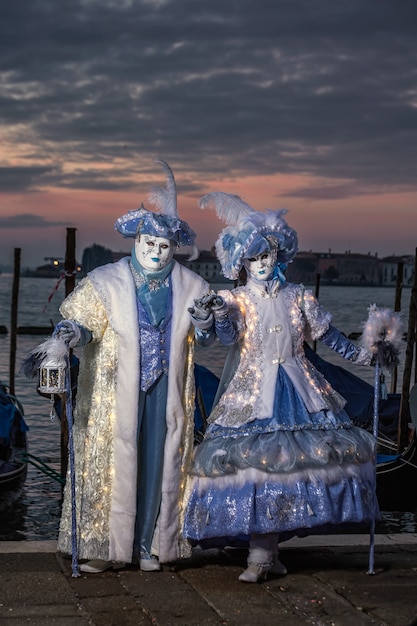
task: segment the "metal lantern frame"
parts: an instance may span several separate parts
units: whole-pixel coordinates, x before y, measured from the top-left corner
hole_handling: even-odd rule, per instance
[[[50,394],[61,394],[66,392],[66,383],[65,378],[66,366],[65,362],[61,363],[57,363],[49,360],[46,362],[44,361],[41,365],[39,371],[39,385],[38,389],[41,393]]]

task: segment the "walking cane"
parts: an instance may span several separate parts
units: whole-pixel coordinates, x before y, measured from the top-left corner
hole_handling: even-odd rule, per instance
[[[375,512],[377,504],[376,485],[377,454],[375,450],[374,465],[374,477],[373,506],[373,516],[371,522],[369,555],[368,574],[371,575],[375,574],[374,565],[375,539]],[[380,365],[378,361],[376,361],[375,368],[374,400],[373,423],[373,434],[376,440],[378,436],[379,420],[379,402],[380,384],[379,386],[380,378]]]
[[[373,353],[375,362],[373,428],[373,435],[377,440],[379,423],[379,400],[381,396],[385,396],[385,392],[381,388],[381,378],[383,369],[393,370],[399,363],[398,355],[402,336],[402,323],[400,314],[389,309],[380,309],[374,304],[368,308],[369,315],[362,334],[361,342],[363,346]],[[376,482],[377,457],[375,453],[374,463],[373,516],[371,522],[368,574],[375,575],[374,564],[375,542],[375,512],[377,507]]]
[[[70,469],[71,491],[71,498],[72,508],[71,512],[72,516],[72,577],[78,577],[81,575],[79,570],[78,557],[77,520],[76,522],[76,496],[75,473],[74,442],[73,444],[73,424],[72,401],[72,394],[71,373],[69,351],[65,357],[66,363],[65,377],[66,383],[66,414],[68,426],[68,438],[69,460]]]

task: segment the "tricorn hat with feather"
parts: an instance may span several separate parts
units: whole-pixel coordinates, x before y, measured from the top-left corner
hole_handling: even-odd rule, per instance
[[[287,213],[287,209],[273,210],[269,209],[264,212],[258,212],[236,195],[220,192],[212,192],[200,198],[200,208],[215,208],[218,217],[229,225],[220,234],[215,245],[217,256],[222,266],[223,275],[232,280],[236,280],[242,267],[244,259],[259,255],[266,250],[273,248],[276,253],[277,264],[284,267],[292,261],[298,249],[298,240],[296,231],[288,226],[283,216]]]
[[[132,210],[115,221],[115,229],[125,237],[135,237],[139,234],[146,234],[173,240],[178,246],[193,246],[196,235],[186,222],[179,218],[177,210],[177,198],[175,178],[169,165],[163,160],[155,161],[162,165],[166,173],[167,187],[156,187],[151,190],[149,201],[157,207],[157,211],[148,211],[143,205],[138,209]]]

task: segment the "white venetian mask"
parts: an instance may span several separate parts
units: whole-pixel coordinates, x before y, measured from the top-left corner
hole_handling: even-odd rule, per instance
[[[273,274],[275,263],[275,254],[271,251],[265,251],[259,255],[245,259],[243,263],[249,275],[258,280],[265,281],[269,280]]]
[[[136,258],[143,268],[149,271],[156,271],[164,269],[169,264],[173,257],[174,251],[174,242],[166,238],[143,234],[135,240],[135,250]]]

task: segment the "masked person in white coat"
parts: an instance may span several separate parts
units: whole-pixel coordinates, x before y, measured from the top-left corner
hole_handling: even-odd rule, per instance
[[[224,290],[195,302],[190,312],[198,333],[206,333],[211,324],[221,342],[232,347],[225,365],[218,399],[208,419],[209,424],[203,440],[196,449],[191,472],[193,482],[185,517],[185,534],[190,540],[201,544],[236,539],[249,541],[248,567],[238,578],[244,582],[257,582],[270,572],[283,575],[287,569],[278,559],[278,541],[293,536],[327,531],[330,527],[371,521],[378,515],[374,465],[376,441],[370,433],[353,425],[344,409],[345,401],[304,356],[304,340],[320,340],[345,358],[359,365],[371,365],[372,355],[367,349],[356,346],[331,325],[331,315],[323,309],[309,289],[286,282],[285,269],[297,252],[297,233],[284,221],[285,210],[258,212],[236,196],[215,192],[202,198],[201,205],[215,208],[219,217],[228,223],[215,244],[225,277],[235,281],[244,272],[247,281],[230,291]]]
[[[193,246],[195,235],[186,222],[178,218],[175,179],[167,163],[160,161],[167,175],[167,185],[153,190],[150,199],[160,211],[148,211],[143,206],[120,217],[115,224],[115,229],[124,236],[134,239],[131,256],[91,271],[59,307],[63,319],[54,331],[71,346],[82,346],[74,420],[75,480],[79,559],[88,561],[80,565],[81,571],[95,573],[134,562],[144,571],[160,570],[160,564],[191,555],[189,545],[182,536],[184,486],[194,441],[194,374],[193,367],[194,331],[186,307],[209,290],[204,279],[173,260],[174,249],[179,246]],[[71,554],[71,507],[70,476],[67,478],[57,549]]]

